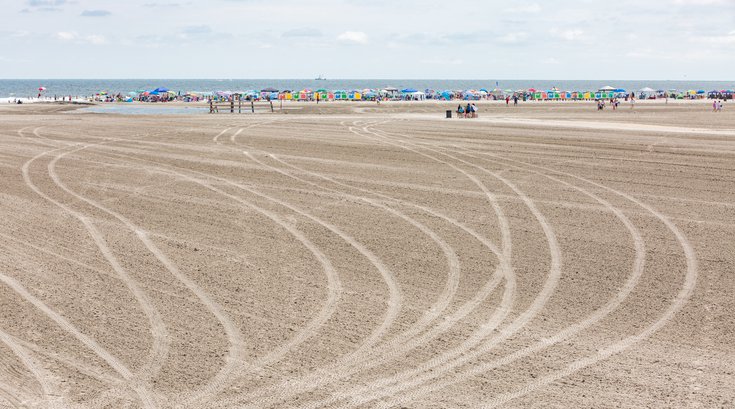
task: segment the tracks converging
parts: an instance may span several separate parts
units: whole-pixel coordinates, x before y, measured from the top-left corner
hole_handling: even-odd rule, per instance
[[[165,128],[151,120],[109,119],[112,133],[96,131],[92,120],[69,126],[28,126],[24,122],[2,136],[4,187],[0,233],[0,288],[12,312],[0,318],[0,352],[6,353],[0,372],[0,407],[98,408],[122,406],[160,408],[485,407],[523,406],[543,398],[583,405],[629,369],[634,355],[658,362],[668,359],[657,349],[694,323],[695,298],[702,279],[698,243],[678,222],[683,216],[678,198],[651,202],[627,175],[648,171],[651,165],[679,167],[678,157],[654,152],[665,137],[643,135],[639,145],[627,138],[612,150],[599,138],[583,139],[588,126],[567,139],[564,129],[551,130],[555,139],[516,140],[479,122],[448,123],[418,119],[369,117],[364,119],[294,118],[238,120],[225,124],[193,119]],[[717,152],[677,134],[679,151],[716,156]],[[615,164],[621,151],[631,169],[587,168],[589,160]],[[566,153],[584,157],[585,161],[565,159]],[[641,149],[632,160],[625,151]]]

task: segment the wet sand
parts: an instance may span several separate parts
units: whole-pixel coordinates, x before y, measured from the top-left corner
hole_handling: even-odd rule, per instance
[[[46,104],[0,107],[0,408],[247,408],[734,407],[735,392],[735,110],[712,114],[706,103],[643,103],[597,113],[593,104],[480,104],[480,119],[444,119],[444,112],[457,104],[291,104],[286,114],[149,115],[88,114],[74,107]]]

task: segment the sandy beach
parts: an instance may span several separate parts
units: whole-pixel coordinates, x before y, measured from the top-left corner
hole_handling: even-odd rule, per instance
[[[735,106],[714,114],[706,103],[645,102],[597,112],[593,103],[526,103],[516,107],[480,101],[478,119],[444,119],[444,111],[456,109],[457,103],[290,103],[284,114],[124,115],[86,112],[77,106],[50,104],[0,105],[0,408],[493,408],[646,407],[732,408],[735,401]]]

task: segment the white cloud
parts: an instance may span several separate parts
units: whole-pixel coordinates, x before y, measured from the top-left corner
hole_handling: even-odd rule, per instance
[[[351,31],[347,31],[342,33],[337,36],[337,41],[348,44],[363,44],[363,45],[368,43],[368,37],[366,33],[362,32]]]
[[[85,39],[83,40],[91,44],[98,45],[106,44],[107,42],[106,38],[104,36],[100,35],[89,35],[83,38]]]
[[[577,41],[583,39],[585,34],[584,30],[578,29],[574,29],[560,30],[555,28],[549,31],[551,34],[561,39],[568,41]]]
[[[62,41],[71,41],[77,38],[76,34],[72,32],[57,32],[55,36],[58,39]]]
[[[694,37],[691,39],[696,42],[707,43],[714,45],[735,45],[735,31],[731,31],[725,35],[704,36]]]
[[[510,32],[496,39],[498,42],[504,44],[516,44],[524,42],[529,36],[529,34],[525,32]]]
[[[542,7],[537,3],[530,3],[518,5],[505,9],[506,12],[515,13],[525,13],[536,14],[542,12]]]
[[[76,32],[63,31],[57,32],[54,36],[57,40],[65,42],[73,42],[81,44],[85,44],[102,45],[107,43],[107,40],[105,36],[97,34],[84,35],[80,35]]]

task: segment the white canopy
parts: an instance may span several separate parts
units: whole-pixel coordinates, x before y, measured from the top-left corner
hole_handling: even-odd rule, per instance
[[[656,92],[655,90],[649,87],[645,87],[645,88],[640,89],[640,92],[650,93],[651,92]]]
[[[606,86],[604,87],[599,89],[599,91],[613,91],[617,88],[615,88],[611,86]]]

